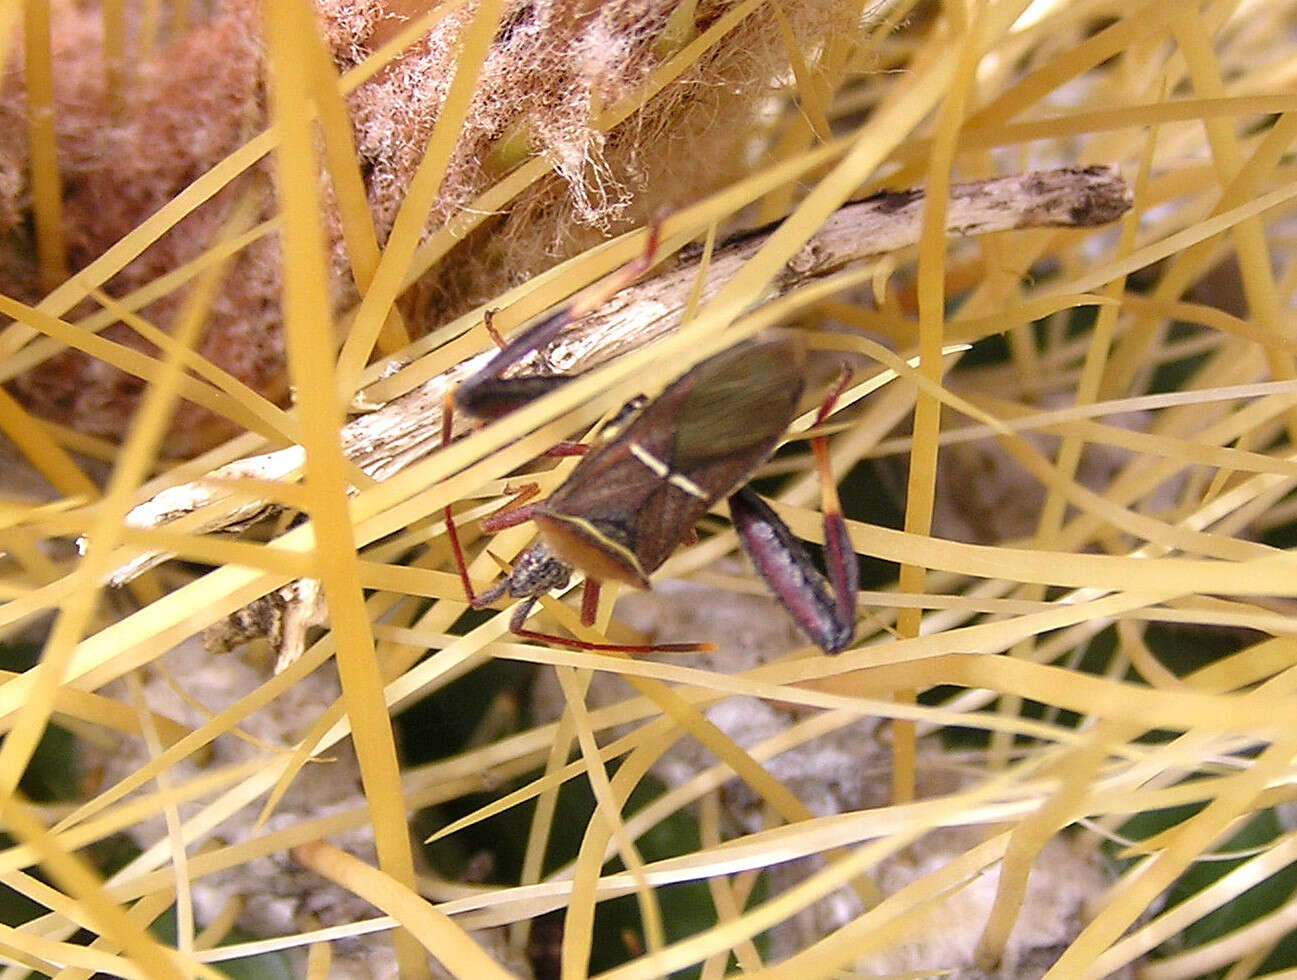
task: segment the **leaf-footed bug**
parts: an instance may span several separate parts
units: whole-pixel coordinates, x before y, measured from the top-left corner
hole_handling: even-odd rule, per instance
[[[525,600],[512,615],[510,629],[517,635],[581,649],[636,652],[698,650],[700,644],[599,644],[527,630],[524,625],[536,598],[566,584],[575,565],[587,574],[582,620],[593,622],[599,580],[615,579],[641,589],[715,502],[727,496],[734,526],[748,555],[777,598],[808,638],[827,652],[843,650],[854,638],[857,567],[831,475],[826,439],[818,434],[812,441],[822,486],[827,579],[817,570],[787,527],[746,483],[771,454],[796,415],[804,386],[806,351],[796,335],[772,334],[736,345],[700,362],[651,400],[635,399],[621,410],[565,480],[548,498],[511,507],[482,521],[483,530],[494,531],[532,519],[540,530],[540,540],[521,555],[508,577],[482,593],[474,592],[449,506],[446,510],[448,535],[467,597],[476,609],[507,595]],[[638,276],[649,266],[656,243],[656,227],[643,256],[604,286],[504,343],[487,367],[458,387],[444,413],[443,439],[449,440],[451,411],[458,409],[481,418],[496,418],[566,382],[571,377],[502,377],[504,371],[555,337],[562,328]],[[850,375],[845,375],[819,408],[817,426],[826,418]]]

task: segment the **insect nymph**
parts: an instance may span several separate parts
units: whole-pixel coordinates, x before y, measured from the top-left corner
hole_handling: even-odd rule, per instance
[[[587,573],[586,620],[593,616],[592,581],[615,579],[641,589],[714,504],[726,497],[740,541],[773,592],[807,637],[827,652],[838,652],[853,640],[855,626],[856,562],[829,475],[825,439],[815,437],[816,456],[825,482],[824,521],[827,580],[815,567],[786,526],[746,483],[772,453],[796,415],[803,394],[806,352],[796,335],[780,334],[740,343],[699,363],[651,400],[628,403],[559,488],[547,498],[482,521],[485,529],[493,530],[530,519],[536,523],[542,539],[521,555],[508,579],[475,596],[453,526],[448,519],[453,549],[472,605],[482,607],[505,595],[524,599],[510,622],[514,633],[583,648],[602,646],[531,632],[523,627],[534,600],[551,589],[565,586],[574,565]],[[493,417],[569,378],[500,378],[501,372],[554,335],[573,315],[571,308],[533,327],[505,346],[487,367],[456,390],[455,406],[476,416]],[[820,421],[827,415],[837,394],[836,389],[821,406]]]

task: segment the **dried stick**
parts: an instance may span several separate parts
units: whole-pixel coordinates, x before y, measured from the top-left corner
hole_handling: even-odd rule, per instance
[[[947,232],[957,238],[1031,227],[1088,227],[1112,222],[1130,208],[1132,195],[1115,168],[1090,167],[1030,172],[1024,175],[958,184],[950,187]],[[701,249],[688,247],[680,252],[673,268],[626,288],[597,310],[577,322],[522,366],[523,370],[561,374],[580,373],[677,330],[697,275]],[[775,296],[836,271],[851,262],[915,245],[921,230],[924,191],[884,191],[838,209],[788,262],[773,286]],[[342,427],[343,452],[366,474],[380,481],[426,456],[439,446],[443,397],[447,390],[480,369],[494,353],[487,350]],[[289,482],[301,473],[303,450],[295,446],[227,464],[198,480],[164,490],[132,510],[126,518],[130,527],[149,528],[180,521],[178,528],[197,533],[237,529],[265,515],[274,506],[266,501],[236,498],[227,484],[242,478]],[[770,227],[737,234],[715,249],[701,293],[704,304],[767,242]],[[167,557],[150,552],[120,567],[110,581],[119,586]]]

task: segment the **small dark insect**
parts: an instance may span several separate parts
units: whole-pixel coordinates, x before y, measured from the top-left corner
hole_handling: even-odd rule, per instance
[[[786,526],[745,483],[769,456],[795,417],[804,388],[805,347],[794,335],[778,335],[745,342],[702,361],[651,400],[637,399],[625,406],[564,482],[549,498],[509,509],[481,522],[487,531],[533,520],[542,539],[521,555],[508,578],[479,595],[474,593],[448,507],[446,524],[469,602],[478,609],[506,595],[526,600],[512,616],[513,633],[577,648],[631,651],[699,649],[699,644],[638,646],[596,644],[529,631],[523,627],[535,599],[567,584],[574,565],[588,573],[582,621],[593,621],[598,580],[613,579],[647,589],[650,576],[691,533],[695,524],[721,497],[728,497],[732,520],[745,550],[775,595],[809,639],[828,653],[842,650],[854,639],[857,569],[829,468],[827,445],[822,436],[812,440],[822,484],[827,582]],[[494,418],[567,381],[570,377],[501,378],[502,372],[553,337],[561,328],[594,305],[582,300],[509,341],[483,371],[460,386],[454,396],[455,406],[478,417]],[[644,257],[616,278],[620,284],[639,275],[651,256],[652,242]],[[816,424],[828,415],[848,376],[823,402]]]

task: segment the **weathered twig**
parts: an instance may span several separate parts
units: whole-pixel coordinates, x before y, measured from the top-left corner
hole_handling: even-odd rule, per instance
[[[947,221],[949,235],[962,237],[1032,227],[1083,227],[1109,223],[1130,208],[1130,191],[1114,168],[1060,169],[955,185],[950,190]],[[521,367],[526,372],[576,374],[661,338],[677,328],[698,274],[700,250],[690,246],[679,253],[673,268],[631,286],[576,323]],[[787,264],[773,286],[775,296],[836,271],[851,262],[914,245],[921,231],[924,191],[883,192],[840,208]],[[431,453],[439,446],[443,396],[446,390],[480,369],[493,352],[486,351],[347,424],[342,431],[344,453],[365,473],[380,481]],[[229,481],[251,477],[271,481],[295,480],[303,463],[302,449],[296,446],[227,464],[199,480],[165,490],[133,509],[126,520],[132,527],[157,527],[186,517],[186,530],[199,533],[242,527],[271,508],[265,501],[238,499],[230,492]],[[770,227],[734,235],[715,250],[700,294],[703,302],[714,296],[767,241]],[[142,556],[118,569],[112,583],[120,585],[166,558],[156,553]]]

